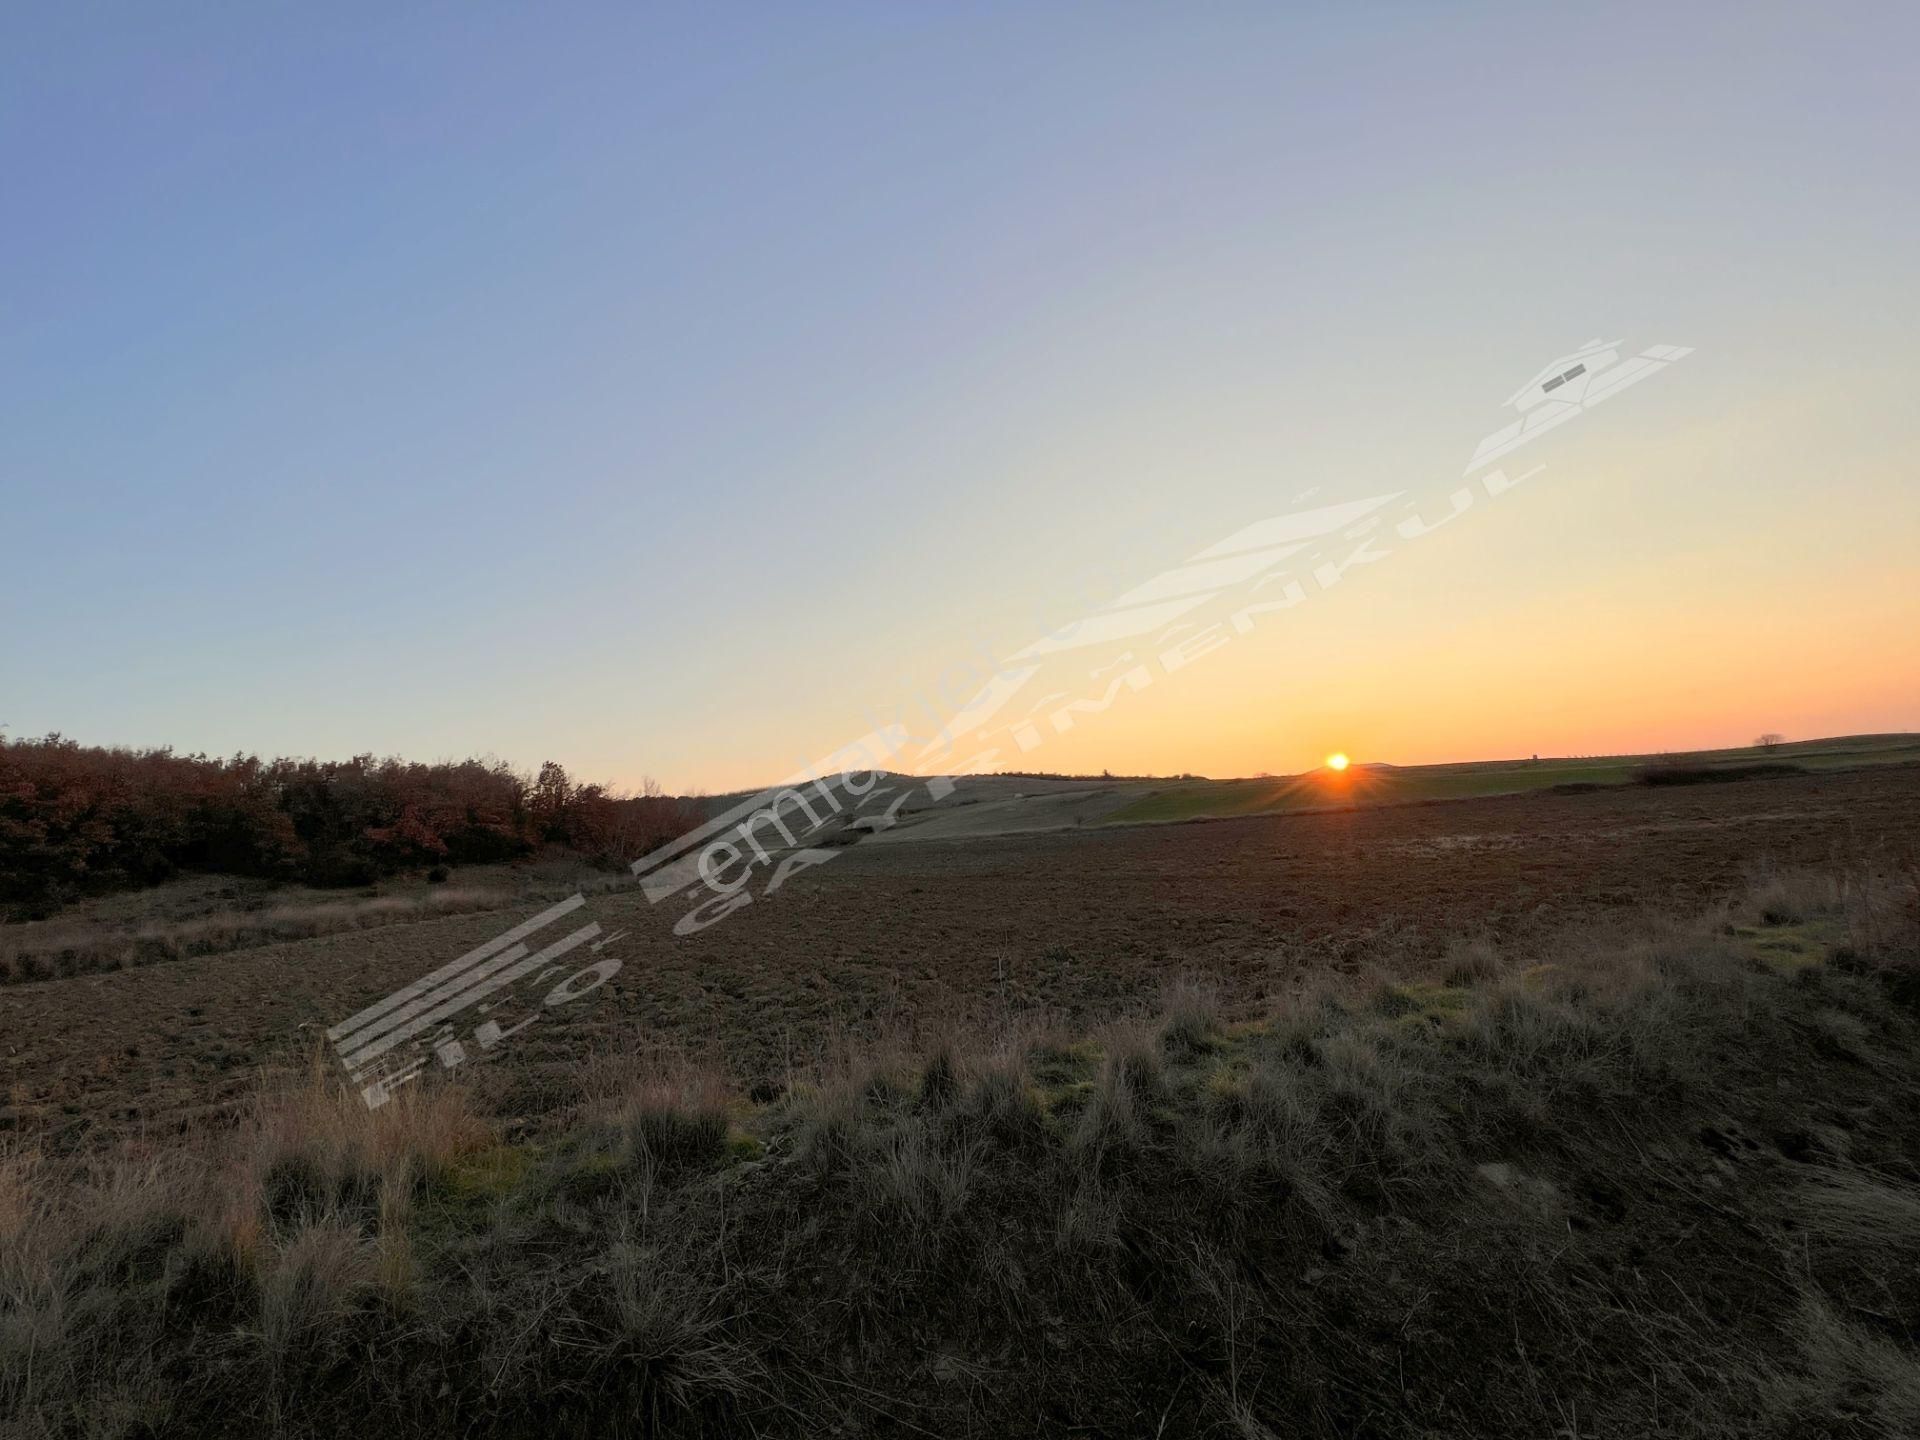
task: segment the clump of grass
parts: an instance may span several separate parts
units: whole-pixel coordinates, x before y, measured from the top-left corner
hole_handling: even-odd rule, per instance
[[[730,1122],[724,1089],[709,1076],[662,1079],[638,1087],[622,1098],[605,1120],[618,1136],[621,1162],[654,1169],[694,1166],[718,1159],[724,1150]]]
[[[1768,868],[1751,886],[1740,909],[1768,926],[1803,922],[1818,915],[1836,913],[1844,907],[1846,900],[1844,882],[1836,875],[1808,870]]]
[[[1811,1177],[1803,1193],[1803,1204],[1815,1232],[1829,1240],[1889,1259],[1920,1257],[1920,1186],[1894,1183],[1854,1171],[1826,1171]]]
[[[1455,939],[1448,944],[1441,972],[1444,984],[1450,987],[1467,987],[1495,980],[1503,973],[1506,962],[1490,942],[1483,939]]]
[[[1103,1057],[1073,1132],[1073,1147],[1096,1167],[1117,1156],[1122,1162],[1153,1144],[1154,1111],[1164,1094],[1164,1066],[1161,1049],[1153,1033],[1143,1026],[1115,1025],[1102,1038]]]
[[[919,1088],[919,1102],[923,1108],[934,1110],[945,1108],[953,1102],[959,1091],[959,1076],[951,1048],[941,1047],[926,1063],[922,1071]]]
[[[1915,1365],[1912,1348],[1846,1315],[1824,1297],[1806,1293],[1791,1328],[1791,1344],[1796,1363],[1790,1366],[1754,1365],[1756,1386],[1779,1435],[1854,1433],[1880,1440],[1901,1440],[1920,1433],[1920,1366]]]
[[[1189,976],[1168,987],[1161,999],[1160,1041],[1163,1049],[1170,1057],[1188,1059],[1214,1048],[1220,1040],[1222,1027],[1222,1003],[1218,986]]]
[[[658,1184],[686,1172],[697,1172],[717,1165],[733,1154],[729,1098],[723,1085],[710,1072],[651,1056],[643,1062],[603,1067],[591,1078],[591,1093],[576,1131],[539,1164],[539,1183],[544,1192],[571,1203],[610,1204],[644,1203]]]
[[[284,1390],[292,1367],[324,1368],[327,1359],[339,1354],[363,1300],[374,1292],[381,1276],[377,1248],[360,1228],[336,1219],[304,1220],[277,1245],[259,1273],[257,1319],[247,1332],[258,1346],[273,1392]]]
[[[491,1129],[473,1113],[467,1092],[450,1085],[408,1085],[386,1104],[371,1111],[352,1090],[330,1078],[318,1059],[308,1085],[290,1093],[262,1098],[251,1140],[232,1183],[259,1194],[264,1212],[277,1224],[341,1214],[372,1216],[385,1204],[391,1213],[402,1197],[444,1183],[463,1157],[491,1143]]]
[[[630,1397],[631,1412],[651,1434],[689,1416],[737,1401],[756,1390],[766,1370],[758,1356],[730,1336],[722,1293],[688,1264],[681,1250],[624,1216],[618,1224],[600,1272],[598,1304],[604,1307],[592,1357],[593,1370],[605,1376],[614,1394]],[[595,1313],[591,1300],[585,1313]]]

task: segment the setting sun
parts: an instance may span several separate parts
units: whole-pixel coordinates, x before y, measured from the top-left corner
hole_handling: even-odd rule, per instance
[[[1336,772],[1346,771],[1350,763],[1349,757],[1344,752],[1334,752],[1326,757],[1325,764],[1327,768]]]

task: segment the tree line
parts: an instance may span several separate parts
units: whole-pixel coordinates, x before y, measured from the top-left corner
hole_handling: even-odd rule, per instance
[[[555,844],[598,862],[630,860],[697,823],[702,814],[696,802],[665,795],[649,780],[638,795],[574,781],[557,762],[528,777],[499,760],[427,764],[363,755],[344,761],[193,754],[85,746],[55,733],[40,739],[0,741],[0,902],[34,909],[85,894],[156,883],[184,870],[286,879],[324,886],[358,886],[403,869],[507,861]]]

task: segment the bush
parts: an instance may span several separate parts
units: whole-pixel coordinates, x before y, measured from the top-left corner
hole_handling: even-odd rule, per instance
[[[1787,762],[1758,762],[1741,764],[1707,765],[1672,762],[1656,762],[1640,768],[1635,775],[1637,783],[1656,786],[1730,782],[1759,778],[1807,774],[1805,767]]]

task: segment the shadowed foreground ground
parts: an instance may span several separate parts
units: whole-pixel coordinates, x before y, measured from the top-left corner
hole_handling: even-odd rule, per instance
[[[1908,1436],[1920,1432],[1920,898],[1911,875],[1876,880],[1789,875],[1693,923],[1633,912],[1522,948],[1458,944],[1432,974],[1398,984],[1327,987],[1230,1024],[1205,988],[1176,987],[1154,1014],[1077,1035],[1012,1023],[924,1054],[879,1053],[776,1094],[742,1095],[684,1065],[630,1063],[596,1069],[568,1127],[543,1143],[508,1143],[451,1087],[421,1089],[372,1114],[318,1080],[223,1133],[82,1160],[9,1153],[0,1169],[0,1397],[7,1435],[1344,1436]]]

